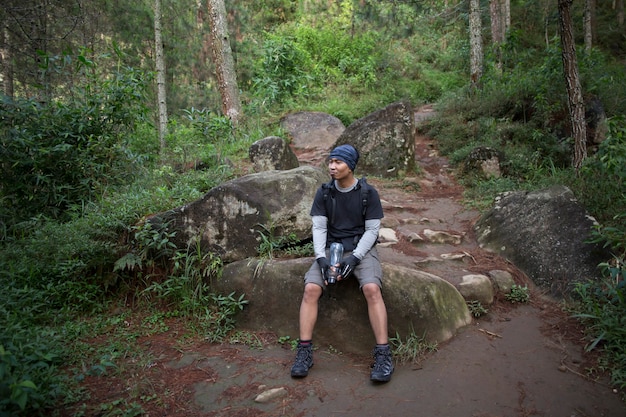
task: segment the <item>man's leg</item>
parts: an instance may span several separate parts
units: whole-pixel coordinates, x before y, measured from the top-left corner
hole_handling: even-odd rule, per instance
[[[362,289],[367,301],[368,307],[368,314],[377,344],[373,352],[374,362],[370,376],[371,380],[377,382],[388,382],[391,378],[394,369],[391,351],[388,341],[387,312],[380,287],[376,284],[370,283],[364,285]]]
[[[370,283],[364,285],[362,289],[367,302],[369,319],[375,337],[376,343],[382,345],[388,343],[388,334],[387,313],[381,290],[377,284]]]
[[[296,358],[291,370],[291,377],[304,377],[308,375],[308,371],[313,365],[313,351],[312,340],[313,332],[317,318],[318,312],[318,302],[323,290],[318,284],[308,283],[305,286],[303,297],[300,308],[299,320],[300,328],[300,339],[297,349]]]
[[[300,308],[299,319],[300,330],[299,331],[300,340],[310,340],[312,339],[314,327],[318,316],[318,301],[322,294],[322,289],[318,284],[307,283],[305,286],[303,297]]]

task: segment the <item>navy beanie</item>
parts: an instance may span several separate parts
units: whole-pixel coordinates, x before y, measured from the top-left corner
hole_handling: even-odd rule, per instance
[[[337,147],[332,150],[329,156],[330,159],[337,159],[342,161],[346,163],[349,167],[351,171],[354,171],[359,159],[359,154],[357,150],[352,146],[348,144],[344,144]]]

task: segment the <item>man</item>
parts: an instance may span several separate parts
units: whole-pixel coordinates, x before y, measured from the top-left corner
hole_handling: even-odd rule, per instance
[[[378,192],[364,181],[357,180],[353,173],[359,158],[359,152],[351,145],[341,145],[331,151],[328,161],[329,172],[332,179],[331,183],[323,185],[317,192],[311,209],[313,242],[316,260],[305,275],[304,293],[300,308],[299,321],[300,331],[295,362],[291,369],[291,377],[306,377],[313,364],[313,347],[312,340],[314,327],[318,316],[318,302],[328,283],[328,278],[332,268],[336,268],[338,275],[337,282],[356,277],[367,302],[369,319],[376,341],[376,346],[373,351],[374,359],[370,379],[377,382],[388,382],[394,370],[390,347],[388,343],[387,312],[382,295],[382,269],[375,246],[377,239],[383,212]],[[330,266],[329,261],[328,250],[332,242],[341,242],[344,247],[344,257],[340,264]]]

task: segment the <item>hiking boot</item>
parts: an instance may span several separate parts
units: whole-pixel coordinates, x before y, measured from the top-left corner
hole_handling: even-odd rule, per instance
[[[370,378],[372,381],[379,382],[386,382],[390,381],[394,368],[390,346],[385,347],[376,347],[373,352],[374,360],[372,367]]]
[[[312,344],[304,345],[298,342],[296,357],[295,361],[291,369],[291,377],[307,377],[309,369],[313,366],[313,348]]]

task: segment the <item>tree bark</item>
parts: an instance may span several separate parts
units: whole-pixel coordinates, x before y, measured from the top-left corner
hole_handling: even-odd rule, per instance
[[[593,44],[593,31],[595,16],[595,0],[585,0],[584,14],[583,18],[584,36],[585,52],[588,56],[590,54]]]
[[[503,7],[502,0],[490,0],[490,10],[491,30],[492,40],[496,63],[495,64],[497,70],[501,72],[503,67],[502,58],[502,53],[501,48],[504,41],[504,36]]]
[[[482,33],[482,26],[480,14],[480,4],[479,0],[470,0],[470,17],[469,21],[470,41],[470,75],[472,88],[478,88],[483,70],[483,56]]]
[[[578,173],[587,154],[586,143],[586,133],[585,110],[578,70],[573,31],[573,26],[571,12],[571,5],[573,0],[559,0],[558,4],[560,21],[562,52],[562,58],[568,98],[568,105],[574,146],[573,165]]]
[[[623,27],[624,23],[624,1],[622,0],[616,0],[615,9],[616,9],[617,21],[619,28]]]
[[[14,98],[13,68],[13,60],[10,48],[11,43],[10,40],[10,33],[8,29],[8,22],[5,20],[0,23],[1,25],[0,30],[2,31],[0,34],[0,66],[2,67],[3,87],[4,94],[8,97],[12,99]]]
[[[165,139],[167,132],[168,113],[167,112],[167,103],[166,84],[165,79],[166,71],[163,47],[161,19],[161,0],[155,0],[154,17],[155,43],[155,59],[157,78],[157,91],[159,130],[158,128],[161,153],[166,147],[166,143]]]
[[[218,82],[218,87],[221,94],[222,102],[222,112],[236,125],[240,118],[242,112],[237,82],[234,61],[229,39],[224,0],[208,0],[207,4],[210,24],[210,36],[212,53],[216,68],[216,75]]]
[[[503,5],[501,0],[490,0],[490,7],[491,27],[492,41],[495,43],[500,43],[504,42],[504,30],[505,32],[503,17]]]
[[[504,36],[506,36],[506,34],[509,30],[511,26],[511,11],[510,0],[503,0],[503,12],[504,20]]]

